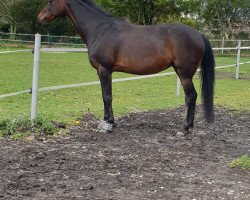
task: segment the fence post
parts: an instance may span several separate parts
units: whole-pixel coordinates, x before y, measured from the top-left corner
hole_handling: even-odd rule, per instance
[[[52,39],[50,35],[51,34],[46,35],[48,36],[48,48],[51,48],[52,46]]]
[[[222,48],[221,53],[223,54],[224,53],[224,49],[225,39],[223,35],[222,42]]]
[[[177,97],[180,96],[181,83],[179,78],[177,75],[177,81],[176,94]]]
[[[241,48],[241,40],[238,41],[237,52],[237,57],[236,72],[236,80],[240,79],[239,78],[239,74],[240,64]]]
[[[37,113],[37,109],[38,91],[39,72],[40,54],[41,40],[41,36],[40,34],[36,34],[35,37],[34,58],[33,71],[32,91],[32,95],[31,110],[31,121],[33,121],[36,117]]]

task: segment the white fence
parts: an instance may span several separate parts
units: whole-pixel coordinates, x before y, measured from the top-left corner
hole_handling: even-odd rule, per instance
[[[58,36],[46,35],[42,35],[41,43],[43,46],[54,47],[66,47],[64,46],[73,47],[86,47],[85,43],[84,45],[81,38],[76,36]],[[0,32],[0,43],[5,44],[14,44],[28,46],[34,46],[35,40],[35,35],[33,34],[15,34]]]
[[[81,38],[77,36],[62,36],[46,35],[42,35],[42,39],[41,42],[42,46],[53,47],[66,47],[64,46],[71,47],[78,47],[82,48],[86,47],[85,43],[84,45]],[[34,46],[35,36],[34,34],[21,34],[17,33],[15,34],[0,32],[0,43],[5,44],[15,44],[29,46]],[[222,49],[218,52],[222,53],[229,47],[236,46],[238,41],[239,40],[227,39],[221,38],[223,39],[211,39],[210,41],[212,44],[212,46],[219,47]],[[242,46],[250,46],[250,40],[241,40],[242,42]]]
[[[35,38],[34,59],[33,72],[33,76],[32,89],[3,95],[0,95],[0,99],[2,98],[19,95],[25,93],[32,93],[31,114],[31,120],[35,119],[37,114],[37,110],[38,92],[41,91],[57,90],[62,89],[80,87],[92,85],[97,85],[101,83],[99,81],[83,83],[66,85],[48,87],[44,88],[38,88],[39,71],[40,57],[40,51],[47,52],[87,52],[87,48],[41,48],[41,35],[36,33]],[[250,63],[250,61],[244,63],[240,63],[241,50],[249,50],[250,47],[241,47],[241,41],[238,41],[237,47],[229,47],[213,48],[214,51],[237,50],[237,60],[236,65],[234,64],[216,67],[216,69],[224,68],[229,67],[236,66],[236,79],[239,79],[239,73],[240,65]],[[151,75],[131,77],[129,78],[115,79],[111,82],[119,82],[130,81],[155,77],[166,76],[175,74],[175,72],[170,72],[168,73],[164,73]],[[181,85],[179,78],[177,78],[177,82],[176,95],[178,96],[180,95]],[[15,53],[23,51],[32,51],[30,50],[19,50],[17,51],[6,51],[0,52],[0,54],[11,53]]]

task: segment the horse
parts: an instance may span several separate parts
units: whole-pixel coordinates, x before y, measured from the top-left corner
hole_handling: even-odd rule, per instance
[[[176,23],[161,25],[152,25],[146,26],[140,25],[135,25],[125,20],[108,14],[99,7],[91,0],[48,0],[47,5],[39,12],[38,19],[40,23],[46,23],[56,18],[68,17],[88,48],[89,63],[97,70],[101,85],[104,108],[104,118],[97,128],[102,132],[111,132],[115,126],[112,104],[112,72],[121,72],[139,75],[146,75],[158,73],[170,67],[173,67],[180,80],[184,90],[186,107],[186,118],[184,126],[184,130],[186,134],[190,133],[190,129],[194,127],[194,121],[197,93],[193,83],[193,77],[199,67],[201,67],[201,91],[205,120],[209,123],[214,122],[214,110],[213,106],[214,102],[215,64],[214,56],[210,42],[203,34],[188,26]]]

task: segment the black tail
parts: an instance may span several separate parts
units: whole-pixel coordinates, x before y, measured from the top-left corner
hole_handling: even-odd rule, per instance
[[[210,43],[208,39],[204,36],[203,37],[202,35],[205,46],[205,51],[204,56],[202,62],[201,69],[202,89],[202,95],[203,103],[205,114],[205,118],[207,122],[213,122],[214,120],[214,110],[213,105],[214,97],[214,93],[215,73],[215,63],[213,51]]]

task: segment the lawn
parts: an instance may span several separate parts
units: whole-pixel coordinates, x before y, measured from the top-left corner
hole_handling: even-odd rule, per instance
[[[140,110],[149,110],[179,106],[184,104],[183,91],[180,97],[176,97],[176,76],[171,76],[117,83],[113,83],[113,93],[114,101],[113,105],[115,116]],[[51,119],[66,122],[72,122],[82,115],[82,113],[89,111],[101,118],[103,112],[100,85],[70,89],[66,89],[39,93],[39,108],[38,113]],[[39,87],[44,87],[78,83],[94,81],[98,80],[95,69],[90,66],[86,53],[67,53],[63,54],[53,53],[41,53],[40,74]],[[216,83],[215,104],[230,107],[237,110],[246,110],[250,111],[250,64],[241,65],[240,74],[241,80],[235,80],[235,67],[217,70],[218,76]],[[0,95],[29,89],[31,87],[32,77],[33,54],[26,52],[21,52],[13,54],[0,54]],[[29,116],[31,98],[30,94],[22,94],[22,95],[0,99],[0,119],[21,116]],[[217,66],[236,63],[236,57],[224,57],[216,57]],[[131,76],[123,73],[114,73],[113,79]],[[195,83],[198,93],[200,93],[200,81],[197,75],[195,78]],[[242,57],[241,62],[250,61],[250,57]],[[6,48],[0,50],[8,50]]]

